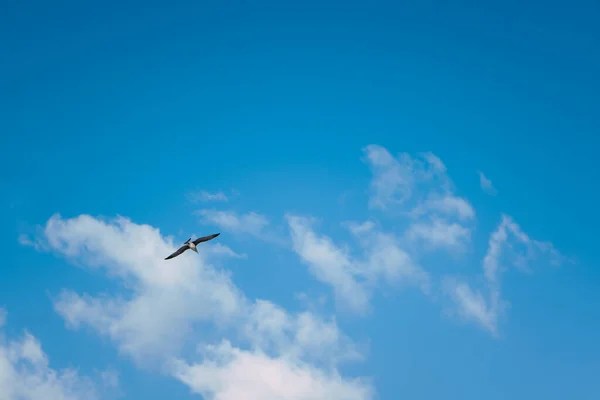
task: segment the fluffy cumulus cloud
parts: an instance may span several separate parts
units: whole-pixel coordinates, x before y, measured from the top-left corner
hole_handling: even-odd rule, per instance
[[[188,385],[194,392],[200,394],[208,400],[235,400],[239,399],[274,400],[284,399],[307,400],[338,399],[343,400],[359,400],[372,398],[372,391],[369,386],[359,380],[345,380],[335,371],[329,373],[293,359],[271,357],[260,351],[246,351],[233,347],[227,340],[217,345],[205,349],[207,360],[200,364],[188,365],[181,365],[176,373],[177,378]]]
[[[55,308],[71,328],[87,327],[111,339],[124,354],[145,367],[163,366],[162,371],[170,374],[207,398],[228,399],[251,382],[245,399],[306,399],[306,387],[318,389],[332,399],[368,399],[371,395],[370,383],[341,377],[338,372],[338,363],[360,359],[360,354],[350,340],[340,332],[335,320],[327,320],[308,312],[292,314],[268,301],[248,299],[232,281],[228,273],[213,266],[211,262],[213,244],[206,243],[205,251],[194,257],[175,257],[167,267],[162,259],[176,248],[171,238],[164,238],[159,230],[148,225],[140,225],[121,217],[111,220],[102,220],[84,214],[68,220],[56,214],[46,223],[42,237],[36,240],[43,248],[60,254],[72,262],[90,269],[99,269],[122,283],[125,293],[93,296],[66,290],[55,298]],[[258,374],[277,369],[289,381],[281,387],[273,386],[272,376]],[[195,345],[199,349],[198,360],[181,357],[185,344]]]
[[[307,400],[312,399],[371,399],[373,392],[368,382],[358,379],[349,380],[340,376],[335,367],[339,362],[362,358],[351,342],[341,334],[334,321],[323,321],[306,312],[293,316],[268,301],[256,301],[243,325],[244,346],[235,346],[227,339],[216,344],[203,346],[198,350],[202,357],[202,362],[188,363],[178,359],[174,363],[174,375],[194,391],[207,399],[226,400],[243,398],[268,400],[287,399]]]
[[[204,252],[195,258],[178,257],[166,268],[163,258],[176,249],[171,238],[164,240],[158,230],[148,225],[138,225],[125,218],[120,217],[110,221],[104,221],[85,215],[70,219],[63,219],[56,214],[46,224],[43,237],[46,246],[70,260],[89,268],[104,270],[108,276],[119,280],[132,291],[123,295],[105,296],[92,296],[65,290],[55,300],[55,308],[65,319],[70,327],[89,326],[114,340],[122,351],[139,360],[155,358],[177,351],[194,324],[215,319],[225,321],[241,312],[242,295],[232,282],[226,272],[211,268],[206,259],[211,257],[215,244],[207,243]]]
[[[50,367],[48,358],[37,339],[26,331],[19,339],[9,340],[3,335],[3,326],[6,321],[7,312],[0,308],[0,400],[77,400],[86,399],[93,400],[99,398],[99,390],[90,378],[80,376],[75,369],[66,369],[58,371]]]

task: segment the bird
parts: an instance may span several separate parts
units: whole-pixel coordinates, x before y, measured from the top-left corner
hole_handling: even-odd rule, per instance
[[[198,253],[196,246],[200,243],[208,241],[213,239],[220,235],[220,233],[214,234],[198,238],[193,241],[192,242],[190,237],[179,249],[164,259],[168,260],[173,258],[181,254],[187,250],[190,249]]]

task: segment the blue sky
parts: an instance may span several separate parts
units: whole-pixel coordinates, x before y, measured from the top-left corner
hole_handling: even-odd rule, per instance
[[[528,3],[509,1],[475,4],[464,2],[219,2],[53,2],[24,1],[4,6],[0,18],[0,155],[0,244],[4,258],[0,288],[0,399],[203,398],[207,400],[334,399],[597,399],[600,389],[595,372],[600,368],[597,228],[600,223],[597,154],[600,29],[596,23],[600,8],[591,1]],[[162,259],[189,237],[221,232],[217,239],[168,262]]]

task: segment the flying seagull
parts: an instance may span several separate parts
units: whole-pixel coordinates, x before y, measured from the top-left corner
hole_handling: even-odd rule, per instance
[[[216,233],[211,235],[202,237],[191,241],[191,238],[186,241],[179,249],[164,259],[167,260],[173,258],[181,254],[187,250],[191,249],[197,253],[198,253],[196,246],[200,243],[211,240],[220,235],[220,233]]]

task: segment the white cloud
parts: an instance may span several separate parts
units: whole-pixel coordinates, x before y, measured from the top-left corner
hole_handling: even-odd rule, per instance
[[[233,211],[223,211],[208,209],[204,209],[197,212],[203,219],[207,223],[211,223],[218,226],[225,231],[236,233],[244,233],[256,236],[261,236],[264,232],[264,228],[268,226],[270,222],[265,216],[254,212],[240,215]]]
[[[201,192],[191,193],[187,195],[189,201],[194,202],[226,202],[230,199],[221,191],[216,192],[212,193],[205,191],[199,191]]]
[[[522,270],[528,270],[530,262],[534,261],[541,262],[545,261],[553,265],[558,265],[563,261],[563,257],[554,247],[551,243],[534,240],[529,237],[511,217],[503,215],[500,223],[496,230],[490,235],[487,252],[483,260],[483,274],[488,295],[487,301],[481,291],[475,291],[466,283],[453,278],[446,278],[444,282],[446,293],[453,299],[457,306],[457,312],[465,319],[477,322],[483,327],[494,334],[498,334],[498,321],[508,306],[508,302],[502,299],[500,273],[511,265]]]
[[[286,215],[292,237],[293,248],[310,270],[317,280],[332,286],[338,303],[357,313],[364,313],[368,311],[371,292],[376,283],[382,280],[387,283],[408,282],[426,287],[428,282],[428,275],[417,265],[413,261],[409,255],[399,247],[398,241],[391,235],[380,232],[374,229],[373,223],[369,222],[361,225],[353,224],[346,224],[358,240],[363,249],[363,255],[358,258],[352,256],[348,250],[335,245],[331,238],[323,235],[317,235],[313,229],[314,219],[298,216]]]
[[[497,194],[497,191],[493,185],[491,180],[486,177],[481,171],[477,171],[478,174],[480,179],[480,186],[483,191],[492,196]]]
[[[214,243],[207,247],[207,253],[212,257],[226,257],[242,259],[246,259],[248,255],[244,254],[239,254],[235,252],[230,248],[219,243]]]
[[[384,147],[377,145],[367,145],[363,150],[363,160],[369,167],[373,175],[370,185],[369,200],[370,208],[390,211],[395,209],[407,213],[420,215],[428,211],[435,211],[450,214],[457,214],[462,218],[469,219],[474,217],[474,211],[467,201],[453,195],[453,184],[447,173],[447,168],[439,158],[432,153],[421,153],[414,157],[407,153],[400,153],[396,158]]]
[[[190,387],[193,392],[201,395],[208,400],[277,400],[281,399],[300,400],[363,400],[373,398],[373,393],[369,384],[359,380],[345,380],[335,371],[328,371],[316,369],[300,361],[282,357],[272,358],[257,350],[243,350],[233,346],[226,340],[216,346],[210,346],[205,349],[205,359],[202,363],[189,365],[184,363],[177,364],[176,376]]]
[[[42,250],[42,244],[36,241],[32,240],[25,234],[20,234],[18,237],[18,243],[23,246],[32,247],[38,251]]]
[[[347,251],[337,247],[328,236],[319,237],[312,230],[312,220],[306,218],[289,215],[287,219],[290,227],[294,249],[303,261],[308,264],[312,273],[316,279],[333,287],[337,301],[344,303],[351,309],[358,312],[365,312],[367,308],[369,299],[366,289],[360,280],[358,265],[350,257]]]
[[[293,315],[269,302],[258,300],[251,308],[241,330],[247,344],[246,348],[232,345],[230,341],[225,339],[215,345],[205,345],[200,347],[202,361],[191,363],[178,359],[171,364],[174,376],[189,386],[191,390],[207,399],[224,400],[244,398],[250,400],[290,399],[294,400],[315,399],[371,399],[373,393],[369,382],[345,379],[339,375],[336,366],[339,362],[362,358],[348,338],[342,335],[334,321],[324,321],[307,312]]]
[[[104,387],[110,389],[115,389],[119,387],[119,383],[120,379],[119,375],[117,371],[110,369],[112,370],[106,370],[101,372],[100,376]]]
[[[85,215],[69,219],[55,215],[47,222],[41,239],[20,238],[21,244],[56,253],[85,268],[100,270],[123,285],[118,294],[91,295],[64,289],[55,299],[55,308],[73,330],[87,327],[111,339],[121,352],[144,366],[159,366],[208,400],[253,399],[371,399],[374,395],[370,382],[341,377],[338,367],[341,363],[361,359],[362,353],[339,329],[334,319],[326,320],[311,312],[291,313],[269,301],[248,299],[233,282],[228,271],[217,268],[209,263],[218,257],[245,258],[218,241],[204,244],[199,254],[188,253],[169,261],[162,260],[176,248],[171,237],[164,238],[159,230],[148,225],[138,225],[123,217],[105,221]],[[337,304],[357,313],[367,313],[373,293],[382,285],[412,284],[428,294],[432,279],[419,263],[419,255],[408,251],[437,249],[462,250],[469,245],[476,215],[471,203],[456,194],[444,163],[432,153],[421,153],[416,158],[404,153],[395,158],[382,146],[370,145],[365,148],[365,159],[373,172],[369,202],[370,208],[406,218],[406,228],[396,235],[382,231],[374,221],[344,224],[358,245],[353,249],[315,231],[315,219],[286,214],[293,248],[315,278],[333,289]],[[500,274],[507,259],[520,269],[527,269],[531,261],[544,254],[556,263],[562,258],[551,244],[532,240],[508,217],[504,216],[500,225],[490,238],[489,247],[483,262],[485,288],[474,291],[469,284],[456,278],[444,277],[443,288],[454,302],[454,312],[496,334],[499,320],[509,304],[501,298]],[[269,236],[270,221],[262,214],[204,209],[197,212],[205,222],[217,225],[224,231],[249,234],[264,239]],[[198,357],[182,356],[193,343],[200,351]]]
[[[434,218],[432,221],[424,223],[417,222],[413,224],[407,229],[406,236],[413,241],[423,241],[428,249],[436,249],[440,248],[453,249],[462,249],[466,247],[471,237],[471,231],[458,223],[449,223],[442,219]]]
[[[446,217],[455,217],[462,221],[474,219],[475,215],[475,212],[471,204],[466,200],[449,193],[442,196],[433,194],[424,202],[412,210],[411,214],[416,217],[431,213],[439,214]]]
[[[250,309],[242,329],[243,333],[253,350],[259,350],[281,356],[287,359],[300,359],[317,361],[333,366],[342,362],[359,360],[363,357],[354,344],[339,329],[336,322],[332,317],[328,322],[307,311],[292,315],[269,301],[257,300]]]
[[[43,351],[38,340],[26,331],[21,339],[13,340],[7,340],[0,329],[0,400],[92,400],[98,398],[98,392],[91,379],[80,376],[76,370],[66,369],[58,371],[50,368],[47,356]],[[6,318],[6,312],[0,308],[0,313]]]
[[[422,244],[424,250],[442,249],[462,252],[471,242],[471,223],[475,218],[475,211],[467,200],[455,194],[453,184],[447,173],[447,167],[434,153],[419,153],[415,157],[403,152],[396,157],[383,147],[371,144],[363,148],[363,160],[369,167],[373,175],[369,192],[369,208],[383,211],[390,216],[406,218],[407,226],[399,238],[376,230],[372,222],[363,225],[349,224],[350,229],[359,241],[362,252],[360,256],[353,256],[349,250],[335,245],[331,239],[325,236],[318,236],[312,229],[313,220],[288,215],[294,248],[318,280],[333,287],[336,300],[356,312],[363,313],[367,311],[370,297],[376,281],[392,282],[403,281],[419,285],[427,293],[429,286],[429,275],[415,262],[420,254],[408,253],[401,243],[415,251],[415,244]]]
[[[358,399],[363,400],[372,398],[373,392],[368,382],[357,380],[349,380],[340,376],[336,368],[337,364],[344,361],[362,359],[361,355],[347,337],[340,332],[334,320],[325,321],[308,312],[292,315],[269,301],[258,300],[252,306],[240,331],[247,346],[233,346],[229,340],[223,340],[215,345],[200,346],[202,362],[192,363],[176,360],[173,365],[174,375],[189,386],[193,392],[200,394],[207,399],[224,400],[244,398],[250,400],[292,399],[297,400],[325,398],[335,400]]]
[[[385,148],[377,145],[369,145],[363,151],[365,154],[365,161],[369,164],[374,176],[371,186],[371,195],[369,201],[370,208],[386,210],[393,205],[402,205],[411,197],[415,179],[413,171],[413,160],[403,153],[397,161]]]
[[[462,250],[470,240],[470,223],[475,217],[475,212],[469,201],[454,194],[454,186],[442,161],[432,153],[422,153],[415,157],[403,152],[395,158],[387,149],[377,145],[369,145],[362,150],[366,155],[363,159],[369,166],[373,174],[371,183],[369,204],[371,208],[383,210],[393,215],[408,217],[413,225],[407,229],[406,237],[430,244],[432,248],[444,247],[449,250],[455,249]]]
[[[386,149],[377,145],[369,145],[363,149],[365,156],[363,160],[370,166],[373,176],[370,186],[369,203],[370,209],[378,209],[393,217],[406,217],[407,225],[403,235],[410,247],[414,259],[420,259],[420,252],[441,249],[458,252],[463,255],[470,244],[476,215],[472,205],[465,199],[456,195],[453,183],[447,173],[447,168],[439,158],[431,153],[421,153],[414,157],[404,152],[395,157]],[[554,248],[552,244],[531,240],[510,217],[503,216],[501,223],[490,238],[488,250],[483,262],[485,290],[474,290],[467,283],[454,278],[444,277],[442,287],[458,306],[455,312],[465,319],[475,321],[492,333],[497,334],[499,320],[510,305],[501,296],[500,274],[506,264],[528,272],[530,263],[544,258],[552,264],[559,264],[564,259]],[[496,194],[496,190],[488,179],[478,170],[482,189],[491,194]],[[324,261],[321,269],[326,269]],[[347,261],[345,265],[353,265]]]
[[[489,287],[489,302],[482,292],[478,290],[474,291],[467,283],[459,281],[451,277],[446,277],[443,281],[443,288],[445,292],[455,303],[457,307],[454,310],[450,309],[449,314],[457,314],[465,320],[474,321],[494,335],[498,334],[497,326],[499,317],[504,309],[510,305],[501,299],[499,289],[493,287]]]
[[[375,284],[381,281],[392,284],[405,283],[419,285],[426,293],[429,289],[429,276],[412,258],[406,251],[401,248],[399,239],[391,234],[382,232],[376,229],[375,225],[372,221],[368,221],[362,224],[350,223],[345,224],[357,239],[365,258],[360,264],[360,269],[367,282]]]
[[[234,363],[235,378],[206,383],[205,377],[194,373],[198,366],[210,367],[210,372],[216,377],[230,376],[233,364],[229,363],[216,363],[210,357],[198,362],[180,360],[184,344],[199,344],[201,349],[211,349],[218,336],[217,349],[222,339],[233,342],[241,355],[259,356],[261,362],[293,371],[301,364],[303,374],[287,374],[295,380],[285,383],[291,387],[325,385],[334,400],[358,391],[354,398],[367,399],[368,387],[340,377],[336,367],[339,362],[360,358],[352,342],[340,332],[334,320],[326,321],[311,313],[292,314],[264,300],[251,301],[232,283],[229,274],[209,264],[210,257],[200,250],[200,254],[189,253],[168,261],[162,259],[175,249],[171,239],[162,237],[159,230],[147,225],[138,225],[125,218],[103,221],[84,215],[66,220],[55,214],[48,222],[44,230],[44,240],[52,250],[87,268],[100,269],[123,284],[126,295],[106,295],[93,296],[65,291],[56,298],[55,307],[72,329],[86,326],[111,339],[123,353],[145,367],[162,367],[163,371],[172,374],[195,390],[200,387],[209,395],[223,396],[236,391],[236,386],[251,380],[256,394],[270,393],[270,376],[256,375],[256,365]],[[302,392],[289,392],[290,399],[301,399]]]
[[[425,152],[427,153],[420,153],[421,157],[425,159],[433,168],[435,170],[442,173],[445,173],[447,169],[446,168],[445,164],[441,161],[441,159],[434,154],[430,152]]]
[[[164,261],[164,257],[176,249],[171,239],[163,240],[159,230],[148,225],[138,225],[125,218],[120,217],[111,221],[102,221],[86,215],[66,220],[55,214],[47,223],[44,232],[47,243],[53,250],[86,267],[104,269],[109,276],[120,279],[126,287],[133,290],[127,297],[81,295],[71,291],[64,291],[55,300],[55,308],[63,316],[70,327],[76,328],[82,325],[90,326],[115,341],[121,350],[137,360],[159,357],[176,352],[182,345],[193,324],[216,319],[224,321],[242,312],[242,295],[231,281],[227,273],[217,270],[206,263],[208,243],[200,249],[200,254],[184,254],[172,260]]]
[[[400,210],[405,213],[410,212],[416,206],[422,207],[423,203],[430,197],[442,197],[452,194],[453,185],[447,174],[447,168],[439,158],[432,153],[421,153],[414,157],[407,153],[400,153],[396,158],[384,147],[377,145],[367,145],[363,150],[363,160],[369,167],[374,177],[370,183],[369,204],[370,208],[388,211]]]

